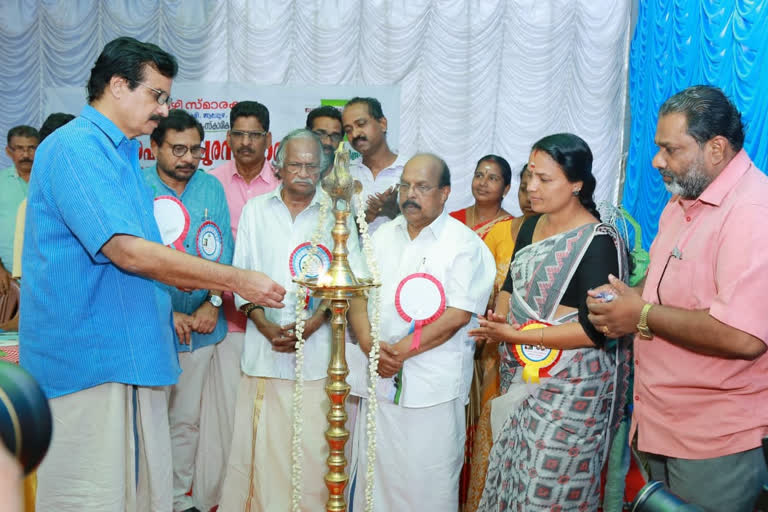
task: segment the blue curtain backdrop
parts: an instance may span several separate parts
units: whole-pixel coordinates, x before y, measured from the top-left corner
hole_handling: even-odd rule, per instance
[[[644,246],[648,248],[655,235],[660,214],[669,197],[658,172],[650,165],[657,148],[653,142],[659,106],[671,95],[691,85],[709,84],[721,87],[741,111],[746,131],[745,149],[757,166],[764,171],[768,171],[768,0],[640,0],[637,24],[630,51],[630,81],[631,137],[622,203],[642,225]]]

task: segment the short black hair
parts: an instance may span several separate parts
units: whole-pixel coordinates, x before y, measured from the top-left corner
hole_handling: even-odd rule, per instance
[[[75,116],[67,113],[57,112],[49,115],[43,123],[39,131],[39,140],[41,142],[49,135],[59,128],[75,118]]]
[[[269,112],[266,106],[256,101],[243,101],[235,104],[230,111],[230,129],[234,126],[236,120],[241,117],[249,117],[253,116],[257,118],[265,131],[269,131],[270,118],[269,117]]]
[[[718,135],[725,137],[729,142],[733,150],[737,152],[742,149],[745,136],[740,112],[720,88],[708,85],[696,85],[679,92],[664,102],[659,111],[659,117],[672,113],[681,113],[685,115],[687,123],[687,132],[701,146],[714,137]]]
[[[316,108],[310,111],[307,117],[306,122],[306,129],[311,130],[313,129],[313,124],[315,119],[321,117],[327,117],[335,119],[339,121],[339,123],[343,125],[341,113],[337,108],[329,105],[325,105]]]
[[[381,103],[376,98],[368,97],[355,97],[346,102],[345,108],[350,105],[357,104],[366,104],[368,107],[369,115],[375,119],[380,120],[385,117],[382,110]]]
[[[449,168],[444,160],[438,157],[439,162],[441,171],[439,183],[439,188],[450,187],[451,185],[451,179],[450,172]]]
[[[36,138],[40,141],[40,136],[38,130],[31,126],[25,125],[20,125],[11,128],[7,134],[7,144],[10,145],[11,139],[13,137],[29,137]]]
[[[181,132],[191,128],[196,128],[200,136],[201,142],[204,138],[204,130],[202,124],[185,110],[181,109],[174,109],[169,111],[168,116],[160,120],[157,127],[153,131],[150,137],[152,141],[159,145],[163,144],[167,130],[171,130]]]
[[[145,66],[151,66],[164,76],[174,78],[178,71],[178,65],[175,57],[152,43],[141,42],[131,37],[120,37],[111,41],[105,46],[91,70],[91,74],[87,85],[88,103],[92,102],[100,98],[113,76],[117,76],[127,79],[131,90],[135,89],[137,85],[145,79]]]
[[[488,154],[479,159],[476,165],[476,169],[483,161],[489,161],[497,164],[501,171],[505,187],[511,183],[511,179],[512,175],[511,167],[507,160],[500,156],[492,154]]]

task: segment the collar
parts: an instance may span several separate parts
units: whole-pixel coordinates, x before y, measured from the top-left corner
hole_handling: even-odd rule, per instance
[[[154,181],[166,189],[170,193],[177,197],[181,197],[176,192],[176,191],[166,184],[160,177],[157,168],[157,164],[145,170],[148,172]],[[182,195],[188,191],[192,185],[197,179],[198,174],[200,174],[200,170],[198,168],[192,175],[186,185],[184,191]]]
[[[107,137],[111,140],[115,147],[118,147],[124,140],[128,140],[124,133],[112,121],[99,111],[87,104],[83,108],[80,114],[81,117],[87,119],[101,129]]]
[[[428,225],[423,228],[417,237],[420,238],[426,232],[431,233],[435,240],[440,238],[447,222],[448,214],[444,206],[444,208],[440,215]],[[394,220],[396,229],[400,230],[409,240],[411,240],[407,230],[407,222],[403,214],[399,214]]]
[[[326,196],[330,200],[327,194],[318,183],[316,191],[309,204],[307,208],[310,208],[320,204],[321,200],[325,200]],[[275,189],[267,193],[268,199],[270,201],[277,201],[285,206],[281,193],[283,189],[283,183],[281,182]]]
[[[268,184],[276,183],[278,179],[272,166],[266,158],[260,174],[253,180],[261,180]],[[236,163],[234,158],[226,163],[231,166],[230,173],[232,179],[236,179],[245,180],[238,174]]]
[[[683,208],[687,208],[698,202],[706,203],[715,206],[719,206],[731,190],[735,187],[737,183],[745,174],[752,164],[751,159],[742,148],[733,158],[720,173],[707,187],[698,198],[691,200],[685,200],[675,195],[675,199]]]
[[[383,172],[385,171],[399,168],[402,169],[409,160],[403,155],[398,153],[394,162],[389,166],[384,168],[379,172]],[[363,167],[371,172],[369,167],[363,163],[363,159],[361,158],[357,161],[357,165]]]

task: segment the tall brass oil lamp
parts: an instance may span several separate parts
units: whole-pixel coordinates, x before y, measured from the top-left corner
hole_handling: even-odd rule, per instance
[[[328,379],[325,389],[331,403],[327,417],[329,425],[325,433],[329,449],[325,482],[329,492],[326,508],[327,512],[346,512],[347,508],[343,493],[348,481],[346,470],[347,461],[343,450],[350,434],[345,425],[348,417],[345,406],[351,387],[345,380],[349,372],[345,354],[346,315],[350,299],[363,295],[368,288],[379,286],[371,280],[356,277],[349,266],[347,244],[350,233],[347,225],[352,195],[360,191],[361,184],[353,179],[349,171],[349,152],[344,149],[343,141],[336,150],[333,168],[322,180],[322,187],[331,198],[335,224],[331,232],[334,243],[330,270],[316,279],[294,280],[299,284],[311,289],[313,297],[330,300],[332,313],[331,324],[332,329],[331,354],[328,369]]]

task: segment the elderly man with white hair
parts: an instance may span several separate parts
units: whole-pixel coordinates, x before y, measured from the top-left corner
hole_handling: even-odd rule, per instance
[[[284,309],[261,308],[236,295],[235,303],[248,319],[241,365],[243,373],[238,390],[233,439],[220,505],[221,512],[242,511],[249,503],[253,510],[291,510],[291,468],[293,408],[296,356],[296,302],[305,301],[306,320],[303,332],[305,341],[303,371],[304,385],[302,510],[323,510],[328,496],[323,478],[328,450],[324,435],[327,424],[325,417],[329,405],[325,390],[327,368],[330,357],[330,334],[327,303],[297,294],[297,286],[291,279],[306,271],[309,278],[330,266],[332,245],[331,230],[334,223],[328,195],[317,187],[326,159],[320,139],[309,130],[301,129],[290,133],[281,141],[274,166],[282,180],[278,189],[248,201],[243,210],[238,229],[233,264],[238,267],[264,269],[288,290]],[[357,275],[364,269],[357,239],[353,235],[348,241],[349,261]],[[353,234],[355,229],[350,218],[348,227]]]

